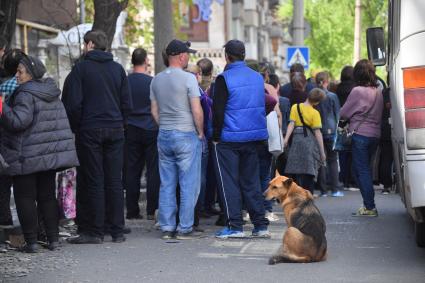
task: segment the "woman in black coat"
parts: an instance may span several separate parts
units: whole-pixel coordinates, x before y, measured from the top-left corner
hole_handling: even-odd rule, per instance
[[[354,80],[353,73],[354,67],[347,65],[342,69],[340,77],[341,81],[336,90],[336,93],[338,97],[341,108],[345,104],[346,100],[352,89],[356,86]],[[350,151],[339,151],[339,162],[340,166],[339,181],[343,183],[345,188],[349,188],[352,184],[352,177],[351,170],[352,157]]]
[[[7,103],[3,105],[3,111],[0,120],[4,129],[3,143],[1,152],[9,166],[5,174],[12,176],[14,187],[14,196],[18,214],[26,243],[23,249],[24,252],[36,252],[38,248],[37,241],[37,206],[44,220],[49,249],[54,250],[58,245],[58,208],[55,194],[56,186],[56,171],[78,165],[73,137],[63,104],[59,98],[61,92],[51,78],[42,79],[46,70],[42,62],[36,58],[27,55],[20,62],[16,76],[19,86],[11,96]]]

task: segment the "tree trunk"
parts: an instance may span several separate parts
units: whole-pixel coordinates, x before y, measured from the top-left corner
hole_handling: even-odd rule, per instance
[[[154,0],[154,37],[155,59],[155,74],[161,71],[166,67],[163,63],[162,55],[162,51],[166,48],[167,44],[172,40],[174,36],[173,25],[172,0]]]
[[[355,5],[355,16],[354,37],[354,46],[353,65],[354,65],[360,60],[361,54],[361,17],[362,9],[361,0],[356,0]]]
[[[19,0],[0,0],[0,36],[3,36],[8,42],[8,47],[10,47],[11,42],[15,32],[16,20],[17,11],[18,5]]]
[[[123,1],[115,0],[94,0],[94,8],[95,12],[94,17],[93,30],[101,30],[105,32],[107,36],[108,40],[108,50],[110,50],[116,28],[116,24],[119,14],[126,8],[128,4],[128,0],[121,0]]]

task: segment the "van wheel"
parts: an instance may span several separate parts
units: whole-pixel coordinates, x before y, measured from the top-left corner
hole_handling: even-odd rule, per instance
[[[415,222],[415,235],[417,246],[420,247],[424,248],[425,246],[425,223],[423,223]]]

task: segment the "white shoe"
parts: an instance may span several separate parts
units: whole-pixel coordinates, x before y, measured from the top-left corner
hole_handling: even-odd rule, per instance
[[[257,230],[254,228],[252,232],[252,237],[255,238],[264,238],[268,239],[271,238],[271,234],[267,229],[265,230]]]
[[[248,212],[244,211],[242,212],[243,216],[243,220],[247,222],[250,222],[250,217]]]
[[[267,211],[265,215],[265,219],[266,217],[270,222],[274,222],[279,220],[279,217],[275,214],[273,212],[269,212]]]

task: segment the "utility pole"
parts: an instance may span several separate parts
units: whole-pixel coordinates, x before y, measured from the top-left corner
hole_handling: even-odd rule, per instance
[[[361,52],[361,11],[362,9],[361,0],[355,0],[355,9],[354,38],[354,49],[353,64],[354,66],[356,62],[360,60]]]
[[[86,13],[85,12],[85,0],[80,0],[80,24],[84,24],[85,22]]]
[[[293,36],[292,45],[299,46],[303,46],[304,44],[304,0],[293,0],[293,27],[292,25],[293,32]]]
[[[225,38],[226,42],[234,38],[232,27],[232,1],[224,1],[225,9],[225,31],[226,33]]]

